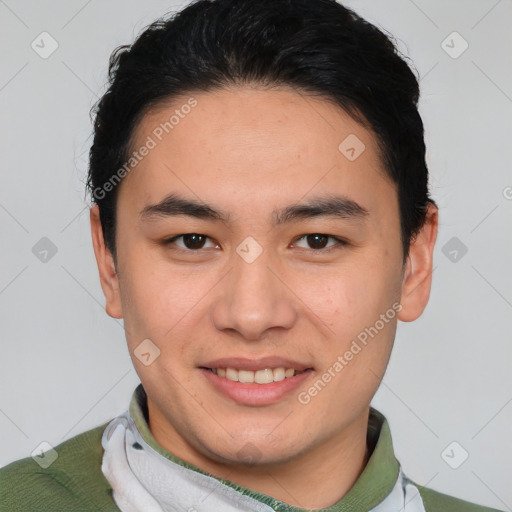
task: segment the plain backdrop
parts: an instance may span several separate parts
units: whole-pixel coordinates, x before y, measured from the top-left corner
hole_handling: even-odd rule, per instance
[[[421,79],[422,95],[420,109],[425,124],[432,193],[440,208],[440,224],[430,304],[418,322],[399,325],[395,347],[387,373],[372,404],[388,417],[397,456],[407,475],[419,483],[462,498],[504,510],[512,510],[511,464],[512,384],[512,321],[512,61],[511,0],[358,0],[345,4],[395,36],[399,49],[412,59]],[[84,187],[92,129],[88,111],[105,90],[108,56],[116,46],[132,42],[136,35],[155,18],[184,6],[173,1],[96,0],[0,0],[0,157],[0,221],[1,231],[0,310],[1,347],[0,366],[0,466],[29,455],[43,440],[54,446],[125,411],[138,380],[126,348],[122,323],[106,315],[91,243],[88,208]],[[44,37],[47,52],[55,40],[58,48],[45,59],[31,45]],[[468,457],[456,470],[448,464],[445,449],[455,442],[447,452],[458,462],[468,453]],[[37,258],[38,243],[51,248],[47,262]]]

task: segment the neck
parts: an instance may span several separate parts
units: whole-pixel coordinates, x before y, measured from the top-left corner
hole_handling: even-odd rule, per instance
[[[342,431],[327,441],[292,459],[280,464],[250,466],[237,464],[231,464],[214,460],[188,444],[163,418],[159,418],[158,410],[152,407],[148,399],[149,428],[157,443],[175,456],[218,478],[225,479],[242,486],[269,496],[293,506],[306,509],[315,509],[329,507],[344,497],[360,476],[367,464],[370,454],[366,439],[369,409],[367,409]]]

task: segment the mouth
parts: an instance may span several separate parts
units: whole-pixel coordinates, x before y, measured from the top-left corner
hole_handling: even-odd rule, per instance
[[[309,370],[310,369],[298,370],[294,368],[277,367],[273,368],[266,368],[255,371],[228,367],[224,368],[212,368],[202,367],[202,369],[208,370],[219,377],[233,382],[248,383],[252,383],[264,385],[283,381]]]
[[[208,362],[198,367],[208,383],[218,393],[241,405],[252,406],[262,406],[274,404],[279,402],[305,385],[314,374],[314,369],[306,364],[286,359],[274,357],[267,357],[256,360],[241,358],[226,358]]]

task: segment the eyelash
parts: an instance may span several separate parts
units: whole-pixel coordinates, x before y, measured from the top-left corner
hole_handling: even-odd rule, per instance
[[[302,235],[296,238],[294,242],[295,243],[309,236],[313,235],[317,235],[331,239],[335,241],[336,243],[330,247],[317,249],[304,249],[311,251],[315,253],[329,253],[333,250],[335,250],[348,245],[348,242],[338,237],[331,235],[320,233],[315,232]],[[186,233],[184,234],[178,235],[162,241],[163,245],[167,246],[175,243],[176,240],[185,236],[190,235],[196,235],[210,239],[208,236],[197,233]],[[203,249],[192,250],[194,249],[184,249],[179,247],[172,249],[178,252],[193,253],[200,253]]]

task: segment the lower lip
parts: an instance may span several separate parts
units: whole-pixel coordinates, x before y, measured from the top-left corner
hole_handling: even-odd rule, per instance
[[[220,377],[209,370],[201,368],[200,370],[217,391],[242,405],[257,406],[269,405],[277,402],[287,395],[295,390],[312,374],[313,370],[309,369],[302,372],[292,377],[286,378],[282,381],[265,384],[247,383],[235,382],[223,377]]]

